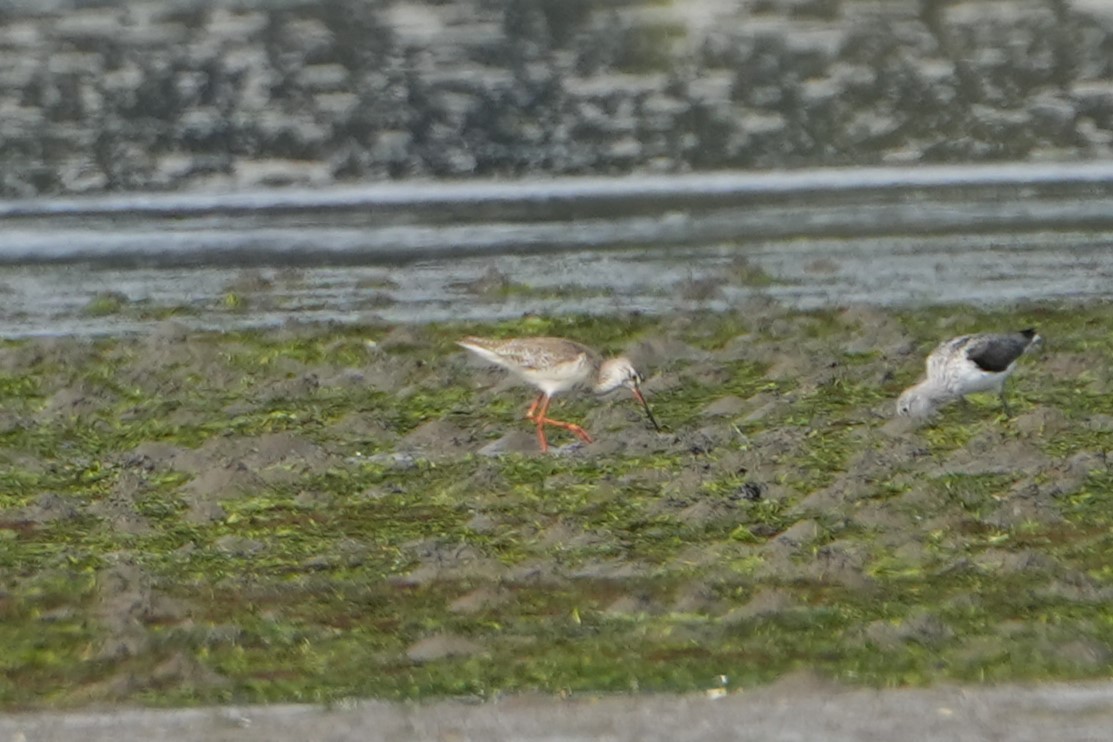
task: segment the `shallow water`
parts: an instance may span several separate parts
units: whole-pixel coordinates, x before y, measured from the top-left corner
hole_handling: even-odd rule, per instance
[[[1106,298],[1113,289],[1113,163],[951,167],[834,169],[773,173],[724,173],[514,182],[418,183],[346,188],[0,202],[4,240],[0,247],[0,332],[5,336],[131,333],[169,317],[194,328],[219,329],[278,325],[290,319],[315,322],[487,320],[537,313],[659,312],[680,309],[723,309],[756,296],[801,309],[852,303],[895,305],[966,302],[991,305],[1026,300]]]

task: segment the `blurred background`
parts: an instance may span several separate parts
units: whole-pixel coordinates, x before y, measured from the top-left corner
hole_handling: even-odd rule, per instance
[[[122,2],[6,2],[0,24],[0,105],[3,141],[0,191],[7,198],[112,191],[193,190],[347,183],[418,178],[609,174],[825,166],[1110,158],[1113,139],[1113,4],[1102,0],[970,0],[956,4],[931,0],[689,0],[678,2],[555,0],[325,1],[257,0]]]
[[[800,307],[843,301],[990,301],[1104,294],[1113,270],[1106,253],[1113,224],[1113,3],[1103,0],[656,0],[652,2],[568,0],[191,0],[187,1],[8,0],[0,6],[0,292],[0,333],[123,332],[167,315],[196,327],[272,324],[286,316],[347,321],[501,317],[532,311],[660,311],[675,307],[725,307],[758,293]]]

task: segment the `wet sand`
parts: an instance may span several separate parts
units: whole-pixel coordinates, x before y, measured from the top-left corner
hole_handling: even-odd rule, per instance
[[[326,709],[314,706],[230,707],[166,711],[128,709],[67,714],[34,714],[0,717],[0,732],[5,739],[44,742],[115,742],[120,739],[261,742],[272,740],[399,741],[550,742],[647,741],[676,742],[718,740],[873,742],[913,739],[924,742],[1041,742],[1052,739],[1067,742],[1091,742],[1106,738],[1113,721],[1113,685],[1106,683],[1067,685],[976,687],[871,691],[838,689],[805,677],[794,678],[770,688],[712,699],[701,696],[622,696],[564,699],[519,696],[481,704],[447,701],[419,704],[393,704],[361,700],[340,708]]]

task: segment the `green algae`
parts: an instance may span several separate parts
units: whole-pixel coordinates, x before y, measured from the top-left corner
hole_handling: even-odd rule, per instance
[[[33,357],[33,340],[5,344],[4,353],[30,355],[0,375],[0,397],[10,417],[0,428],[0,700],[6,708],[127,700],[159,705],[260,701],[337,701],[350,696],[405,698],[528,691],[575,692],[683,690],[754,685],[806,666],[843,682],[883,686],[1103,676],[1113,631],[1103,597],[1112,587],[1113,478],[1104,462],[1113,434],[1094,414],[1113,409],[1107,306],[1026,308],[1010,313],[961,307],[888,314],[919,350],[895,363],[874,352],[824,352],[839,368],[808,383],[771,377],[767,361],[733,361],[716,370],[699,361],[669,361],[663,368],[684,380],[650,399],[675,443],[611,456],[453,455],[405,460],[378,458],[427,423],[444,420],[482,440],[529,426],[520,419],[529,391],[491,396],[450,355],[460,335],[563,335],[612,352],[659,334],[713,353],[744,335],[754,344],[786,342],[835,350],[847,326],[838,312],[784,313],[782,327],[745,315],[707,315],[679,322],[634,315],[619,318],[527,317],[495,325],[446,325],[417,328],[403,342],[381,327],[256,331],[192,337],[209,367],[179,356],[152,359],[130,340],[99,340],[75,356]],[[804,497],[847,482],[855,458],[886,452],[879,410],[921,372],[923,355],[942,337],[972,330],[1013,328],[1018,318],[1049,338],[1010,383],[1015,413],[1054,412],[1035,432],[1002,415],[991,395],[945,409],[937,421],[915,432],[924,463],[905,462],[872,472],[847,503],[799,509]],[[317,466],[282,460],[240,491],[220,492],[218,517],[191,516],[191,475],[166,464],[136,464],[138,447],[158,443],[197,452],[280,433],[306,440],[332,456]],[[133,619],[145,639],[129,655],[105,656],[101,650],[114,631],[105,611],[105,576],[124,557],[148,577],[150,595]],[[1051,461],[1036,474],[947,472],[949,456],[993,441],[1026,443]],[[1079,458],[1083,472],[1055,498],[1057,518],[999,516],[1020,486],[1055,487],[1067,462]],[[402,388],[293,383],[326,370],[371,368],[385,357],[408,369]],[[788,401],[763,418],[710,421],[701,410],[724,395],[748,399],[760,394]],[[419,660],[407,654],[416,641],[440,634],[469,640],[474,651]],[[808,517],[815,520],[814,537],[777,562],[775,539]],[[726,442],[705,451],[684,438],[715,424],[729,433]],[[786,603],[773,611],[736,612],[767,590],[779,591]],[[1068,376],[1045,366],[1057,353],[1087,360]],[[590,414],[590,401],[569,397],[559,408],[571,420]],[[905,520],[858,522],[866,505]],[[783,433],[790,443],[767,456],[763,436]],[[165,669],[181,655],[206,672],[184,673]],[[746,466],[771,466],[775,479],[756,482]],[[117,511],[140,518],[136,528],[117,528]],[[352,418],[374,421],[367,431],[343,427]]]

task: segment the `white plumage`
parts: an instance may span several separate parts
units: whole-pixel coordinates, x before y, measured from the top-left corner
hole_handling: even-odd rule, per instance
[[[547,417],[548,407],[554,395],[588,383],[597,394],[603,394],[621,387],[629,388],[645,410],[649,419],[656,429],[660,429],[640,389],[642,378],[627,358],[618,357],[605,360],[591,348],[563,338],[544,337],[498,339],[470,337],[457,341],[459,345],[488,361],[508,370],[541,391],[525,416],[535,423],[541,450],[546,451],[548,446],[543,427],[547,424],[565,428],[587,443],[593,442],[590,436],[581,426]]]
[[[987,391],[998,391],[1005,414],[1010,414],[1004,388],[1006,380],[1014,372],[1017,360],[1028,350],[1043,341],[1033,328],[1011,333],[985,333],[961,336],[945,341],[935,348],[926,360],[926,375],[924,379],[904,391],[897,402],[897,414],[905,416],[925,417],[942,405],[971,393]]]

